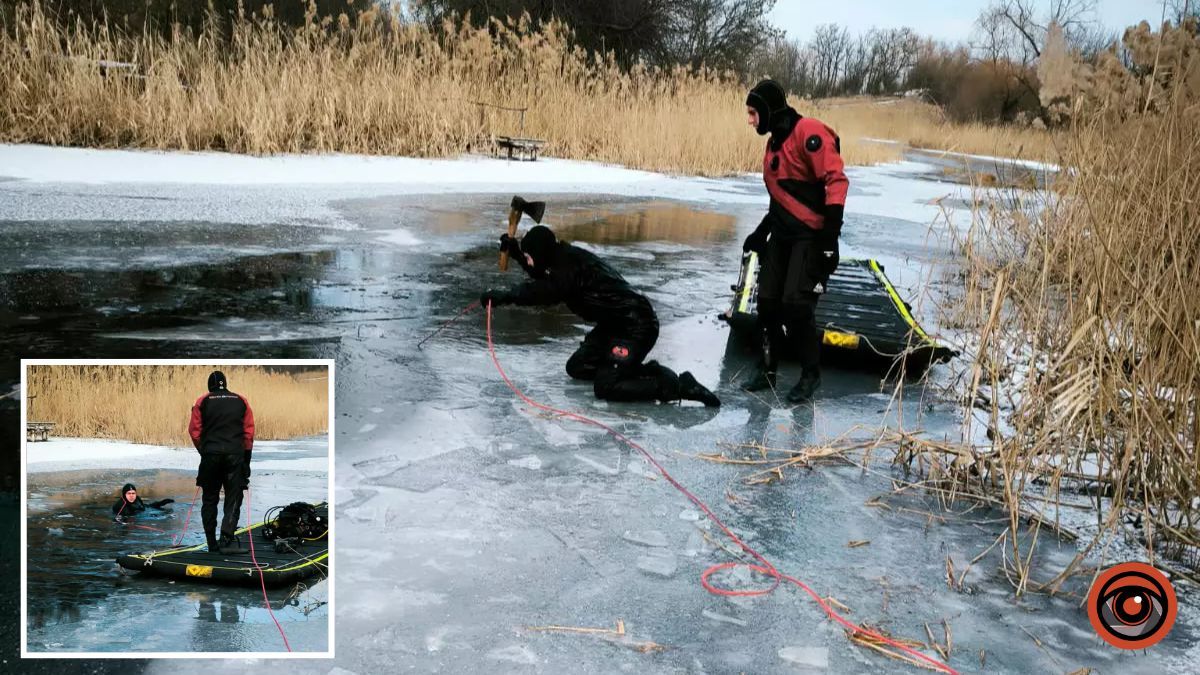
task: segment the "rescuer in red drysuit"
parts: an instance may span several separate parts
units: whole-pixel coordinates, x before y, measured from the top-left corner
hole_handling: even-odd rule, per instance
[[[767,215],[745,241],[743,250],[758,252],[761,263],[758,291],[758,311],[763,343],[763,358],[754,374],[742,384],[747,391],[775,388],[778,361],[785,339],[795,341],[803,371],[799,382],[787,393],[787,400],[796,403],[812,398],[820,384],[820,339],[815,320],[815,306],[839,260],[838,243],[849,182],[843,170],[839,139],[835,132],[819,120],[803,117],[788,105],[782,86],[771,80],[762,80],[750,92],[746,101],[748,122],[761,135],[771,134],[764,155],[763,176],[771,200]]]

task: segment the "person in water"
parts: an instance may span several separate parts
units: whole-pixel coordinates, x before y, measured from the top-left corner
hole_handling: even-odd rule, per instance
[[[121,489],[119,497],[111,508],[116,517],[127,517],[139,514],[150,508],[161,509],[168,504],[174,503],[173,499],[165,499],[154,502],[147,503],[140,497],[134,484],[126,483]]]

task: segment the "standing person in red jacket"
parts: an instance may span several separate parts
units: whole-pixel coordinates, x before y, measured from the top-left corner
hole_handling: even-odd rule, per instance
[[[254,420],[250,405],[244,397],[228,390],[225,375],[220,371],[213,371],[208,378],[208,393],[198,398],[192,409],[188,431],[201,458],[196,484],[203,490],[201,515],[210,553],[243,554],[248,551],[242,547],[235,534],[239,519],[243,490],[248,487],[251,455],[254,438]],[[222,488],[226,493],[219,541],[216,536],[217,524],[217,508]]]
[[[839,260],[838,243],[849,184],[840,153],[840,140],[833,130],[816,119],[803,117],[788,105],[782,86],[771,80],[762,80],[750,91],[746,102],[748,122],[760,135],[770,134],[764,155],[763,176],[770,198],[769,210],[755,231],[746,238],[743,251],[756,251],[761,261],[758,296],[758,310],[763,342],[763,358],[756,371],[742,386],[751,391],[775,387],[779,356],[786,338],[797,346],[802,368],[801,380],[787,393],[787,401],[796,403],[811,399],[820,385],[820,339],[815,320],[815,306]]]

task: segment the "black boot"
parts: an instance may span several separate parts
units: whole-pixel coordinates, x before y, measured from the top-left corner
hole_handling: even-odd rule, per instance
[[[805,370],[803,375],[797,383],[788,393],[787,400],[792,403],[801,403],[810,400],[815,394],[820,385],[820,376],[819,371],[811,370]]]
[[[690,372],[686,371],[678,375],[679,383],[679,393],[681,399],[701,402],[707,407],[720,407],[720,400],[711,391],[699,383]]]
[[[208,553],[221,553],[218,540],[214,532],[206,531]]]
[[[243,548],[236,536],[223,534],[219,544],[221,553],[228,555],[239,555],[248,553],[249,549]]]
[[[775,388],[776,384],[776,373],[773,369],[769,369],[765,364],[760,363],[752,374],[741,382],[741,386],[744,390],[752,392]]]

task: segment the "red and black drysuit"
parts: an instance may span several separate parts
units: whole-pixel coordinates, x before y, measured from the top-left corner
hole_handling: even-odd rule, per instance
[[[232,539],[238,524],[243,491],[248,485],[255,427],[252,409],[245,397],[227,390],[224,375],[217,371],[210,375],[208,384],[209,392],[197,399],[192,408],[189,433],[201,458],[196,483],[202,490],[202,522],[211,547],[215,544],[217,508],[221,490],[226,494],[220,530],[223,539]]]
[[[759,252],[761,263],[758,296],[758,311],[763,334],[764,370],[774,376],[784,338],[795,339],[805,378],[819,381],[819,335],[815,322],[815,306],[838,262],[838,243],[849,184],[840,152],[840,139],[830,127],[813,118],[804,118],[788,105],[782,89],[775,82],[762,81],[752,90],[746,102],[759,112],[759,134],[770,133],[763,159],[763,176],[770,198],[768,213],[743,245],[745,250]]]
[[[655,361],[643,362],[658,339],[659,323],[650,301],[631,287],[617,271],[592,253],[556,239],[552,231],[542,225],[531,229],[520,242],[503,237],[501,244],[533,279],[508,291],[487,291],[481,297],[482,303],[549,306],[563,303],[583,320],[596,324],[566,363],[566,373],[573,378],[594,381],[594,393],[600,399],[623,402],[697,400],[714,407],[720,403],[713,394],[697,383],[691,373],[678,374]],[[525,251],[534,259],[534,266],[530,266],[525,259]]]

